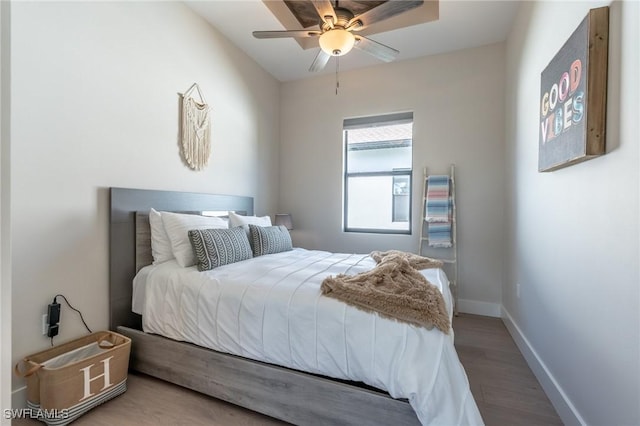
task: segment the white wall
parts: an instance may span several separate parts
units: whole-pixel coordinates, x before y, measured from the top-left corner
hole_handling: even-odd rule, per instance
[[[504,44],[498,44],[479,48],[341,73],[339,94],[335,96],[335,76],[328,76],[283,83],[281,93],[280,211],[292,213],[294,223],[293,238],[295,244],[303,247],[343,252],[367,253],[372,250],[400,249],[415,252],[419,245],[423,167],[428,166],[432,173],[447,173],[452,162],[457,165],[457,187],[461,298],[473,301],[489,302],[499,307],[502,275],[504,136]],[[344,118],[382,114],[403,111],[414,111],[413,138],[413,234],[409,236],[353,233],[342,233],[342,181],[343,159],[342,125]]]
[[[111,186],[233,194],[254,196],[256,214],[274,214],[277,206],[279,118],[279,83],[186,6],[177,2],[17,2],[12,4],[11,110],[13,289],[13,360],[49,346],[49,340],[41,335],[40,318],[55,294],[62,293],[78,308],[95,331],[108,326],[108,190]],[[212,123],[213,154],[208,168],[200,172],[190,171],[181,161],[178,144],[179,95],[197,81],[213,110]],[[63,304],[59,342],[75,338],[85,332],[77,315]],[[22,380],[16,379],[13,388],[22,386]]]
[[[11,267],[10,244],[10,159],[9,128],[9,85],[10,81],[9,68],[9,47],[10,26],[9,17],[11,3],[7,2],[0,2],[0,339],[1,343],[0,348],[0,409],[11,407],[11,376],[12,372],[11,341]],[[0,413],[0,424],[10,424],[10,420]]]
[[[640,424],[640,393],[639,218],[639,152],[638,147],[639,89],[639,2],[611,3],[606,155],[551,173],[537,173],[537,124],[541,72],[590,10],[607,3],[559,2],[526,3],[521,7],[507,44],[507,128],[507,233],[503,302],[507,322],[566,424],[619,425]],[[521,286],[519,298],[515,283]]]

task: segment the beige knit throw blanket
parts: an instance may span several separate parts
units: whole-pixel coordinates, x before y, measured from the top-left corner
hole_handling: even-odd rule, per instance
[[[385,317],[431,329],[435,326],[447,335],[450,329],[450,322],[442,294],[439,289],[425,278],[417,269],[437,268],[443,266],[441,261],[395,250],[384,252],[373,251],[370,256],[377,262],[377,266],[369,271],[351,276],[343,274],[327,277],[321,284],[321,294],[331,297],[368,312],[376,312]]]

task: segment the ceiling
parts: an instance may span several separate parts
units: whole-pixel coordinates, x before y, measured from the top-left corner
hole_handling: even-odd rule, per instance
[[[435,21],[369,35],[371,39],[399,50],[398,61],[485,45],[504,41],[510,30],[517,11],[519,1],[473,1],[439,0],[439,18]],[[253,30],[281,30],[298,28],[285,28],[262,0],[197,0],[185,2],[189,7],[209,22],[234,44],[244,51],[279,81],[290,81],[335,72],[335,58],[331,59],[324,70],[318,73],[312,73],[308,70],[319,48],[303,49],[295,39],[255,39],[252,35]],[[340,71],[376,65],[382,62],[363,52],[355,49],[340,59]]]

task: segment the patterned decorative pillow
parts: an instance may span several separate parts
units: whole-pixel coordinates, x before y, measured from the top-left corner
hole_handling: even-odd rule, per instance
[[[277,253],[292,250],[292,241],[288,230],[283,226],[274,226],[262,227],[249,224],[251,239],[251,244],[254,257],[269,254]]]
[[[248,259],[253,257],[251,247],[243,228],[237,227],[236,228],[220,229],[203,229],[189,230],[188,234],[194,253],[199,271],[211,270],[220,266],[237,262]]]

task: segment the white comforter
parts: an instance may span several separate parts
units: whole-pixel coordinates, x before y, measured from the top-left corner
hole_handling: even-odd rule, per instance
[[[199,273],[195,267],[181,268],[173,261],[144,268],[134,280],[133,310],[143,315],[143,330],[216,350],[287,367],[337,378],[359,381],[387,391],[393,398],[407,398],[423,425],[440,425],[483,424],[469,387],[468,381],[453,345],[453,331],[448,336],[436,329],[430,330],[383,318],[375,314],[367,313],[320,294],[320,284],[326,276],[342,273],[354,274],[371,269],[376,263],[366,255],[352,255],[294,249],[293,251],[259,257]],[[442,290],[451,316],[451,297],[446,276],[440,269],[422,270],[427,279]]]

